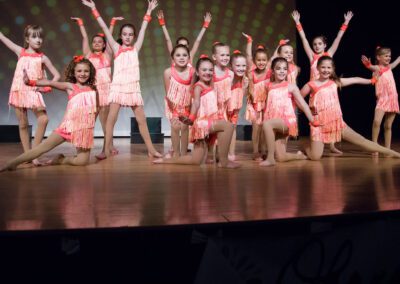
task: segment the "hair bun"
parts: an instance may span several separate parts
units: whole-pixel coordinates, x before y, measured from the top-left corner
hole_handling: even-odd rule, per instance
[[[240,50],[235,50],[234,49],[233,54],[242,54]]]

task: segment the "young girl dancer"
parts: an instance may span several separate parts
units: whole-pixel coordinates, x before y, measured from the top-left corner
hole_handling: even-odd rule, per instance
[[[197,52],[200,45],[202,39],[212,19],[211,15],[208,11],[204,17],[204,20],[202,28],[199,33],[190,51],[190,60],[194,60],[193,59]],[[173,45],[168,31],[166,27],[166,24],[163,12],[162,10],[159,10],[157,14],[158,19],[159,23],[162,28],[165,38],[169,54],[172,54],[171,53],[173,49]],[[186,37],[180,36],[176,41],[176,45],[180,45],[179,44],[187,46],[189,49],[189,41]]]
[[[248,84],[248,80],[246,76],[247,68],[246,58],[239,50],[235,50],[231,58],[231,67],[234,74],[234,77],[232,81],[231,93],[231,97],[228,101],[227,111],[227,115],[228,121],[234,125],[234,131],[230,145],[228,157],[230,161],[234,161],[235,159],[236,130],[236,126],[238,121],[239,113],[242,107],[243,103],[243,97],[247,95]]]
[[[173,157],[178,157],[181,155],[186,155],[187,151],[189,135],[189,129],[187,125],[178,120],[180,116],[189,116],[192,97],[190,90],[194,77],[194,68],[189,66],[190,56],[189,57],[190,52],[186,45],[181,45],[179,44],[173,48],[171,55],[173,62],[172,66],[164,71],[164,85],[167,94],[165,98],[166,110],[166,115],[171,124],[171,138],[173,153],[172,152]]]
[[[341,27],[335,39],[330,48],[326,52],[327,44],[327,40],[325,36],[319,36],[315,37],[312,41],[312,48],[311,48],[307,39],[304,31],[300,22],[300,13],[296,10],[292,12],[292,17],[296,24],[296,27],[298,31],[304,48],[308,58],[309,58],[311,67],[310,68],[310,81],[318,79],[319,74],[316,66],[318,59],[322,56],[328,56],[333,57],[347,28],[349,23],[353,16],[353,12],[349,11],[344,15],[344,22]],[[330,151],[333,153],[342,154],[342,152],[336,148],[333,142],[330,146]]]
[[[68,66],[65,73],[66,82],[58,82],[41,79],[38,80],[29,78],[27,72],[24,68],[24,81],[26,85],[39,87],[48,86],[53,87],[67,92],[68,96],[68,102],[65,114],[63,120],[57,129],[53,131],[48,138],[34,148],[22,154],[16,158],[8,162],[0,171],[11,170],[15,170],[18,165],[36,158],[49,151],[66,141],[71,142],[76,148],[78,154],[74,157],[64,157],[64,155],[60,154],[50,161],[49,164],[62,164],[78,166],[83,166],[88,164],[90,156],[90,150],[93,145],[94,128],[97,111],[98,97],[95,85],[95,69],[89,60],[81,56],[75,56]]]
[[[377,101],[372,129],[372,141],[378,143],[379,132],[383,117],[385,116],[384,131],[384,142],[385,147],[390,148],[391,146],[392,126],[396,113],[399,113],[398,95],[392,71],[400,62],[400,55],[395,61],[391,63],[391,49],[386,47],[378,47],[375,54],[377,62],[377,65],[372,65],[370,61],[366,56],[362,56],[362,61],[365,66],[372,71],[379,73],[379,79],[375,85]]]
[[[332,58],[328,56],[323,56],[318,60],[317,67],[320,75],[318,79],[308,83],[302,88],[301,93],[304,97],[310,94],[309,106],[313,113],[315,119],[319,121],[322,127],[315,127],[311,126],[311,146],[306,149],[307,156],[313,160],[319,160],[323,153],[324,143],[333,143],[338,142],[342,139],[359,146],[365,150],[371,152],[378,152],[387,155],[394,156],[400,159],[400,153],[381,146],[376,143],[366,139],[346,125],[343,119],[338,96],[337,88],[355,84],[363,84],[365,85],[374,84],[377,78],[367,79],[357,77],[349,78],[338,78],[335,73],[335,66]]]
[[[262,166],[271,166],[275,165],[275,155],[278,162],[286,162],[294,160],[306,159],[307,157],[300,151],[295,154],[286,152],[287,136],[296,137],[298,132],[297,120],[292,100],[292,95],[298,107],[304,112],[308,119],[314,126],[319,126],[318,122],[314,119],[308,106],[301,95],[299,90],[296,84],[290,83],[287,80],[289,65],[285,58],[277,57],[272,61],[271,70],[272,70],[271,81],[266,84],[267,96],[266,106],[264,116],[263,129],[268,149],[267,159],[259,164]],[[277,133],[280,136],[276,139]]]
[[[110,109],[106,124],[105,143],[105,156],[108,157],[112,154],[112,147],[113,131],[118,115],[121,106],[131,107],[136,117],[141,135],[146,145],[149,157],[161,157],[161,154],[156,151],[152,143],[148,129],[144,112],[143,101],[141,94],[139,80],[140,80],[138,54],[142,46],[146,29],[148,24],[151,20],[151,12],[156,8],[158,4],[157,0],[153,0],[149,1],[148,8],[143,20],[143,22],[135,43],[132,43],[136,37],[135,27],[130,24],[123,25],[120,30],[118,43],[116,42],[96,8],[93,0],[82,0],[83,4],[91,8],[92,13],[105,33],[108,43],[113,51],[114,55],[114,66],[113,79],[110,88],[110,93],[109,97]]]
[[[246,54],[247,60],[247,64],[251,73],[249,74],[250,84],[248,95],[248,100],[246,108],[246,119],[252,123],[253,160],[262,161],[263,149],[260,149],[260,145],[264,144],[262,133],[263,114],[266,100],[266,92],[265,85],[269,80],[270,75],[268,71],[269,67],[268,56],[265,47],[261,45],[257,46],[253,56],[252,51],[252,37],[244,33],[242,33],[247,39]]]
[[[37,118],[37,126],[34,139],[32,145],[32,149],[42,141],[48,121],[45,104],[41,92],[47,92],[52,89],[46,88],[39,88],[35,86],[26,86],[23,81],[23,70],[26,70],[30,78],[37,80],[44,78],[44,66],[48,69],[53,76],[53,81],[59,80],[60,75],[47,56],[40,52],[43,41],[43,30],[40,26],[34,25],[28,25],[24,31],[24,47],[19,46],[6,37],[0,31],[0,40],[12,51],[17,54],[18,60],[11,88],[9,100],[9,105],[14,107],[19,124],[19,133],[24,153],[30,149],[29,143],[28,120],[27,109],[31,110]],[[37,165],[41,164],[35,159],[34,164]]]
[[[111,69],[112,51],[109,45],[107,45],[104,34],[96,34],[92,37],[91,48],[90,46],[88,37],[82,18],[72,17],[70,18],[77,23],[80,29],[82,36],[82,49],[84,56],[90,60],[96,69],[96,86],[99,96],[99,118],[103,132],[104,134],[106,129],[106,122],[109,111],[109,91],[111,80]],[[124,19],[121,17],[113,17],[111,21],[109,29],[112,35],[116,21]],[[101,153],[95,156],[98,159],[105,159],[105,143],[103,143],[103,148]],[[113,147],[112,153],[117,155],[118,151]]]
[[[219,148],[219,167],[236,168],[241,165],[228,160],[228,151],[233,132],[233,125],[223,119],[219,119],[217,101],[214,88],[212,87],[213,69],[213,62],[204,55],[198,61],[196,65],[196,73],[199,80],[194,86],[193,101],[189,117],[179,117],[183,122],[192,125],[190,133],[191,140],[194,144],[193,154],[170,159],[159,159],[154,161],[154,163],[180,164],[187,165],[200,165],[204,160],[207,153],[207,144],[212,143],[217,137]]]

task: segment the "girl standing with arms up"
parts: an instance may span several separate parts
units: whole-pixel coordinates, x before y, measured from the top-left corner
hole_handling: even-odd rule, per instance
[[[161,157],[161,154],[156,151],[152,143],[148,129],[145,116],[139,81],[140,79],[138,53],[142,46],[146,29],[148,24],[151,20],[151,12],[156,8],[158,4],[157,0],[152,0],[148,2],[148,8],[143,20],[141,28],[137,37],[135,27],[130,24],[123,25],[120,30],[118,43],[116,42],[96,8],[93,0],[82,0],[83,4],[91,8],[93,15],[97,20],[104,32],[107,40],[114,54],[114,70],[112,82],[110,88],[110,93],[109,97],[110,109],[106,124],[105,143],[105,156],[108,157],[112,154],[112,149],[113,131],[121,106],[131,107],[138,123],[140,133],[145,143],[150,157]]]
[[[82,18],[72,17],[70,18],[77,23],[80,29],[82,36],[82,49],[84,56],[90,60],[96,69],[96,86],[99,96],[99,118],[104,135],[106,131],[106,122],[109,111],[109,91],[111,80],[111,69],[112,51],[110,47],[106,42],[104,34],[97,34],[92,37],[91,48],[89,44],[89,40]],[[110,32],[112,35],[116,21],[124,19],[121,17],[113,17],[110,24]],[[103,148],[101,153],[95,157],[101,160],[105,158],[105,143],[103,143]],[[116,149],[112,146],[112,153],[116,154],[117,153]]]
[[[392,126],[396,113],[399,113],[398,93],[397,92],[392,70],[400,63],[400,56],[395,61],[391,63],[391,49],[386,47],[377,47],[375,56],[378,64],[373,66],[370,61],[366,56],[362,56],[362,61],[366,68],[370,69],[371,71],[379,73],[379,79],[375,85],[377,101],[372,129],[372,141],[378,143],[380,128],[383,118],[385,115],[384,130],[384,147],[391,148]]]
[[[0,171],[11,170],[15,170],[18,165],[36,158],[49,151],[66,141],[71,142],[76,148],[78,154],[74,157],[65,157],[60,153],[47,164],[61,164],[77,166],[83,166],[88,164],[90,156],[90,150],[93,146],[94,127],[97,113],[98,97],[95,85],[95,69],[91,62],[82,56],[75,56],[68,66],[65,73],[66,82],[58,82],[41,79],[38,80],[29,78],[27,72],[24,68],[24,76],[23,80],[27,85],[41,87],[48,86],[65,91],[68,95],[68,103],[63,120],[58,128],[52,132],[48,138],[34,148],[28,151],[7,163]]]
[[[204,20],[202,28],[199,33],[190,51],[190,60],[194,60],[193,59],[197,52],[200,45],[202,39],[212,19],[211,15],[208,11],[204,17]],[[165,20],[164,15],[162,10],[159,10],[157,14],[158,19],[159,23],[162,28],[165,38],[169,54],[171,54],[172,50],[173,50],[173,46],[169,33],[167,29]],[[189,49],[189,41],[186,37],[180,36],[176,41],[176,45],[184,45],[188,47]]]
[[[189,66],[190,57],[189,54],[189,50],[186,45],[178,45],[173,48],[171,55],[173,62],[172,66],[164,71],[164,85],[167,94],[165,98],[166,110],[166,117],[170,120],[171,126],[172,156],[175,157],[186,155],[187,151],[189,135],[189,127],[180,121],[178,117],[183,116],[188,117],[190,113],[191,101],[192,101],[191,88],[194,77],[194,68]]]
[[[35,80],[43,79],[45,72],[43,67],[47,68],[53,76],[53,81],[58,81],[60,77],[59,73],[55,68],[49,58],[40,52],[43,41],[43,30],[40,26],[34,25],[28,25],[24,31],[24,47],[19,46],[6,37],[0,31],[0,40],[12,51],[18,56],[18,60],[11,88],[9,99],[9,106],[14,106],[19,125],[19,133],[24,153],[30,149],[29,143],[28,120],[27,110],[31,110],[37,118],[37,126],[34,139],[32,144],[32,148],[38,145],[43,139],[48,121],[45,104],[41,92],[47,92],[52,89],[25,85],[23,81],[23,69],[27,72],[29,77]],[[38,161],[34,160],[34,165],[39,165]]]
[[[319,121],[322,127],[315,127],[311,126],[311,146],[306,149],[307,156],[313,160],[319,160],[322,156],[324,147],[324,143],[333,143],[341,141],[342,138],[347,141],[360,147],[369,152],[378,152],[383,154],[400,158],[400,154],[388,148],[383,147],[374,142],[368,140],[353,130],[344,122],[338,96],[338,87],[343,87],[355,84],[369,85],[376,83],[376,78],[366,79],[357,77],[347,78],[339,78],[336,76],[334,63],[332,57],[324,56],[318,60],[317,67],[320,75],[318,79],[308,83],[300,90],[303,97],[310,95],[309,106],[313,113],[314,119]]]
[[[232,138],[233,130],[233,125],[225,120],[219,118],[218,113],[217,99],[214,88],[212,87],[213,69],[213,63],[207,56],[201,56],[196,65],[196,74],[199,80],[194,84],[193,97],[193,101],[189,117],[180,117],[181,121],[192,126],[190,132],[190,139],[194,146],[192,154],[170,159],[162,159],[154,160],[154,163],[176,164],[189,165],[198,165],[202,164],[206,157],[209,144],[213,144],[214,139],[218,139],[219,151],[219,167],[232,168],[236,168],[241,165],[228,160],[228,156],[229,146]]]
[[[325,36],[319,36],[315,37],[312,41],[312,49],[309,44],[304,31],[300,22],[300,13],[296,10],[292,12],[292,17],[295,22],[298,31],[304,48],[308,58],[310,62],[310,81],[318,79],[319,74],[317,64],[318,59],[322,56],[328,56],[333,57],[337,50],[341,40],[353,16],[353,12],[349,11],[344,15],[344,22],[341,27],[335,39],[329,49],[326,52],[327,44],[327,40]],[[336,148],[334,144],[330,144],[330,151],[333,153],[342,154],[342,152]]]

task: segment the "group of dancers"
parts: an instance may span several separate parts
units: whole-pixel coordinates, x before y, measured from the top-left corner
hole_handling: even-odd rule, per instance
[[[60,75],[48,57],[41,53],[44,32],[40,26],[28,25],[24,32],[24,47],[15,44],[0,32],[0,40],[19,57],[10,92],[9,105],[14,107],[19,123],[19,131],[24,153],[6,163],[0,170],[15,170],[18,165],[27,162],[40,165],[39,157],[65,141],[72,142],[78,153],[73,157],[66,157],[60,153],[46,164],[88,165],[93,144],[95,120],[99,117],[104,134],[103,149],[95,158],[103,160],[119,153],[113,143],[113,130],[121,107],[131,107],[136,117],[141,135],[154,164],[179,164],[198,165],[205,162],[228,168],[239,168],[235,153],[236,127],[240,110],[246,107],[245,118],[252,123],[253,159],[263,166],[272,166],[279,162],[304,159],[319,160],[322,156],[325,144],[329,144],[331,151],[340,153],[334,144],[344,139],[374,154],[400,158],[400,153],[390,149],[391,139],[391,128],[395,115],[399,112],[398,97],[392,71],[400,62],[400,57],[391,63],[391,49],[386,47],[377,47],[375,56],[376,66],[366,56],[362,56],[362,63],[373,72],[372,79],[336,77],[333,57],[353,15],[351,11],[344,14],[344,21],[330,49],[324,36],[313,38],[311,47],[300,22],[300,14],[297,10],[291,14],[310,62],[311,80],[300,89],[295,84],[300,69],[293,61],[294,51],[288,40],[281,40],[273,55],[269,58],[265,47],[259,44],[253,51],[253,41],[250,35],[243,33],[243,37],[247,42],[245,52],[231,51],[229,45],[216,41],[212,47],[212,56],[200,55],[196,63],[192,61],[196,55],[202,38],[212,19],[209,13],[205,15],[203,25],[191,49],[187,38],[179,36],[174,47],[168,32],[163,12],[159,10],[157,17],[164,34],[171,57],[171,66],[164,71],[165,101],[165,115],[170,120],[172,148],[164,156],[157,152],[151,141],[146,122],[141,93],[138,53],[141,49],[147,27],[152,19],[151,14],[158,5],[157,0],[149,0],[147,10],[138,34],[133,24],[121,25],[117,41],[112,36],[114,26],[123,17],[113,17],[108,28],[92,0],[82,0],[82,4],[90,8],[103,33],[95,34],[91,39],[91,45],[82,18],[70,17],[78,24],[83,40],[83,55],[75,56],[66,69],[64,82],[60,82]],[[344,122],[338,97],[338,89],[353,84],[375,85],[377,100],[371,141],[358,134]],[[47,139],[43,140],[48,119],[42,93],[50,92],[53,88],[65,91],[68,95],[68,102],[63,120]],[[298,136],[297,107],[305,114],[310,123],[310,144],[296,153],[287,152],[288,136]],[[37,119],[37,126],[31,150],[29,144],[27,110],[32,110]],[[382,119],[385,117],[385,146],[380,146],[377,142]],[[51,81],[45,77],[45,68],[53,75]],[[192,152],[188,153],[189,140],[194,145]],[[310,95],[308,105],[303,98]]]

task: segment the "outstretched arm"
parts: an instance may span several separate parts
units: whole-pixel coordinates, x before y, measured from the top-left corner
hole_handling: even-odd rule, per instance
[[[19,46],[6,37],[1,31],[0,34],[0,41],[1,41],[11,50],[18,56],[19,56],[22,50],[22,47]]]
[[[300,22],[300,13],[296,10],[294,10],[291,15],[296,24],[296,27],[298,31],[304,48],[308,58],[309,58],[310,62],[313,60],[314,53],[307,39],[304,31]]]
[[[71,17],[71,20],[75,21],[78,25],[80,29],[80,31],[82,35],[82,51],[84,56],[87,57],[89,56],[91,52],[89,42],[88,36],[82,19],[77,17]]]
[[[342,87],[343,87],[355,84],[368,85],[372,85],[376,83],[377,79],[376,77],[372,77],[371,79],[367,79],[359,77],[352,77],[350,78],[340,78],[340,80]]]
[[[373,72],[375,72],[379,71],[379,67],[378,65],[374,65],[370,62],[372,61],[364,55],[362,55],[361,60],[363,64],[365,67]]]
[[[135,47],[137,51],[138,52],[139,52],[142,46],[144,40],[145,32],[149,23],[151,19],[151,14],[154,9],[158,6],[158,1],[156,0],[152,0],[148,1],[148,8],[143,20],[141,28],[139,32],[138,37],[135,43]]]
[[[119,44],[115,41],[110,31],[102,18],[96,8],[95,4],[93,0],[82,0],[82,3],[88,7],[91,8],[93,16],[96,18],[100,26],[103,30],[107,40],[110,46],[114,53],[117,53],[119,48]]]
[[[253,40],[251,36],[242,32],[242,35],[247,39],[246,50],[246,56],[247,66],[247,70],[251,70],[252,64],[253,66],[252,49],[252,44]]]
[[[304,98],[310,94],[312,90],[311,91],[311,87],[307,84],[305,84],[301,90],[300,93],[303,98]]]
[[[397,68],[397,66],[400,62],[400,55],[397,59],[390,64],[391,69],[394,69],[396,66]]]
[[[169,54],[171,53],[173,49],[173,45],[168,31],[166,27],[164,15],[162,10],[159,10],[157,14],[158,19],[159,23],[162,28],[164,36],[166,41],[167,47]]]
[[[51,80],[44,79],[38,80],[30,80],[27,74],[27,72],[24,68],[23,73],[23,79],[25,84],[31,86],[45,87],[48,86],[53,87],[60,90],[66,91],[70,91],[74,88],[73,87],[72,83],[66,82],[58,82]]]
[[[109,29],[111,34],[113,34],[114,28],[117,21],[124,20],[124,17],[118,16],[120,17],[114,17],[111,19]],[[106,48],[105,52],[110,59],[112,56],[113,51],[108,41],[107,40]]]
[[[337,50],[338,47],[343,36],[353,15],[352,11],[348,11],[344,16],[344,18],[345,20],[340,29],[337,36],[331,46],[328,50],[329,55],[332,57],[334,57],[333,56]]]
[[[199,33],[194,43],[190,52],[190,57],[193,59],[198,50],[199,47],[202,39],[212,19],[211,15],[208,11],[204,17],[204,20],[202,28]]]

